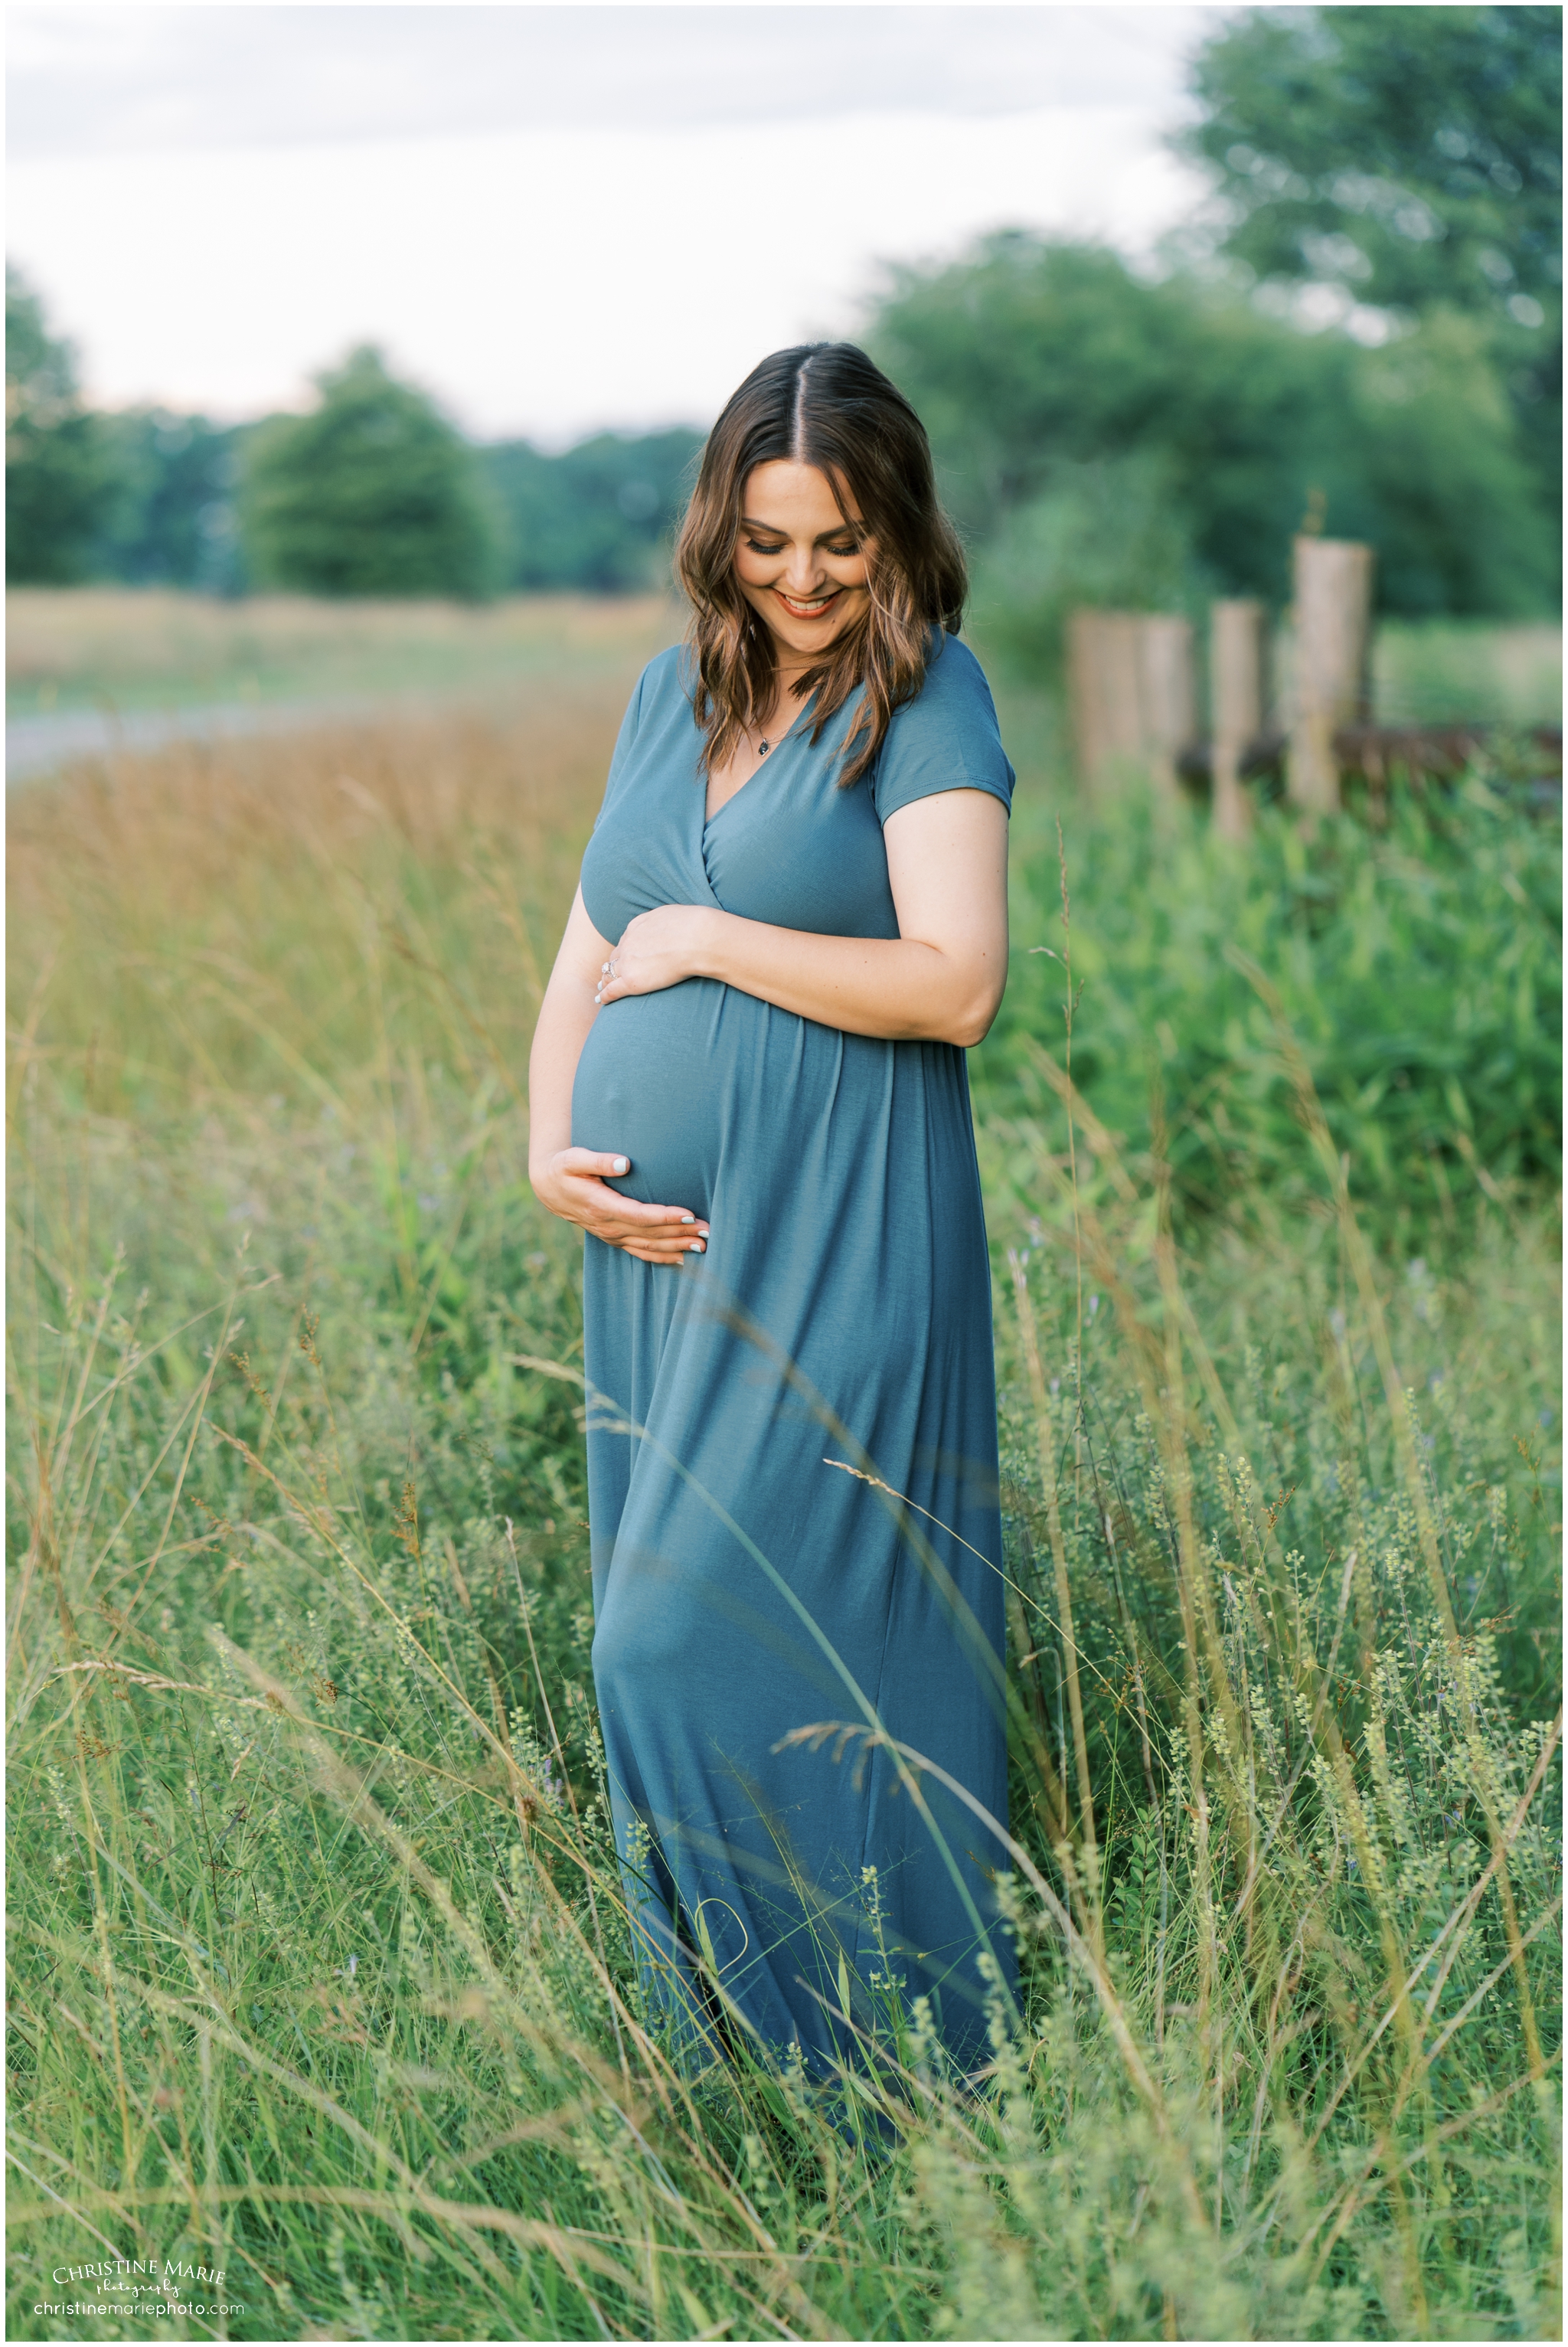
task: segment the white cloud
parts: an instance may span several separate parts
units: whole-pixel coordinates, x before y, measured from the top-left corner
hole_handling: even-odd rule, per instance
[[[21,9],[26,73],[80,86],[96,152],[64,151],[39,131],[10,171],[8,251],[44,293],[53,323],[78,341],[88,395],[106,405],[153,399],[231,417],[303,401],[309,374],[358,340],[378,341],[475,432],[567,439],[600,426],[706,421],[759,355],[814,333],[852,333],[880,261],[952,255],[981,231],[1008,224],[1099,236],[1136,253],[1192,209],[1199,187],[1162,145],[1180,98],[1175,50],[1204,12],[1188,9],[348,8]],[[498,67],[507,43],[531,42],[550,70],[527,85],[536,111],[555,92],[553,118],[511,128],[454,127],[482,96],[476,60]],[[190,131],[267,114],[281,66],[303,45],[321,68],[308,108],[279,100],[270,118],[281,144],[191,144]],[[921,34],[891,86],[927,91],[923,104],[888,105],[889,78],[862,70],[892,24]],[[351,66],[376,28],[390,29],[379,76],[353,98]],[[366,123],[413,112],[418,134],[369,137]],[[1072,103],[1038,101],[1046,52]],[[856,109],[790,114],[789,91],[823,108],[865,92]],[[619,120],[640,74],[648,81],[641,121]],[[706,119],[671,119],[682,87],[700,102]],[[580,88],[589,56],[603,58],[589,106]],[[306,117],[334,124],[334,136],[302,142]],[[718,108],[713,58],[737,66]],[[169,49],[172,18],[190,33],[182,59]],[[951,104],[932,92],[946,54]],[[423,97],[408,78],[422,56],[430,67]],[[236,71],[249,53],[257,66],[253,87]]]
[[[553,126],[644,128],[812,118],[857,111],[998,114],[1056,106],[1166,105],[1180,81],[1180,59],[1227,10],[1213,6],[854,5],[225,5],[13,7],[9,13],[8,135],[13,154],[28,156],[294,143]]]

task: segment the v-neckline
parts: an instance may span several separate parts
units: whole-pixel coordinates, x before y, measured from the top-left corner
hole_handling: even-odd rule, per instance
[[[798,726],[815,702],[817,695],[814,692],[809,701],[799,712],[796,717],[741,784],[723,800],[712,815],[707,815],[705,807],[702,829],[704,837],[723,813],[753,785],[762,772],[795,734]]]

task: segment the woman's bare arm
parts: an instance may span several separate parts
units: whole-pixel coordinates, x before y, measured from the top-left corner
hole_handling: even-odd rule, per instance
[[[716,979],[784,1010],[845,1031],[895,1040],[937,1040],[967,1046],[984,1039],[1005,988],[1008,949],[1006,877],[1008,816],[1004,804],[988,793],[962,788],[921,798],[891,815],[884,829],[889,879],[901,935],[895,941],[823,936],[748,920],[713,907],[666,906],[634,918],[611,953],[616,973],[602,983],[602,1001],[660,989],[695,976]]]
[[[593,1152],[571,1146],[571,1095],[578,1062],[596,1014],[595,989],[611,949],[593,928],[578,890],[544,998],[535,1032],[529,1063],[529,1178],[536,1194],[551,1212],[643,1261],[672,1265],[689,1252],[703,1253],[709,1225],[685,1208],[645,1204],[610,1189],[609,1181],[631,1170],[630,1155]]]

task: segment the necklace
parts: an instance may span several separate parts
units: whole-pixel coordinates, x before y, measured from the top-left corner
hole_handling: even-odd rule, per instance
[[[765,757],[773,747],[778,744],[765,737],[759,736],[757,740],[757,750],[760,757]],[[785,730],[786,733],[790,729],[786,726]]]

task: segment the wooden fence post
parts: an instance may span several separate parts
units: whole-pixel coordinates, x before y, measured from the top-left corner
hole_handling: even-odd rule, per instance
[[[1177,758],[1192,743],[1195,733],[1196,706],[1192,623],[1183,617],[1149,615],[1139,620],[1139,642],[1142,697],[1142,721],[1145,759],[1157,790],[1173,800],[1178,794]]]
[[[1081,772],[1087,787],[1098,791],[1113,784],[1118,773],[1143,768],[1163,794],[1173,795],[1177,788],[1176,758],[1192,741],[1196,722],[1191,623],[1179,617],[1079,610],[1070,615],[1068,626],[1068,678],[1071,717]]]
[[[1138,706],[1134,624],[1122,614],[1079,609],[1069,615],[1068,632],[1070,712],[1081,778],[1091,792],[1105,786],[1113,767],[1135,761],[1139,747]]]
[[[1212,606],[1210,643],[1212,821],[1219,835],[1235,840],[1245,837],[1252,828],[1252,804],[1241,782],[1240,761],[1245,751],[1262,733],[1265,711],[1264,662],[1264,607],[1251,600],[1218,600]]]
[[[1374,549],[1361,543],[1297,536],[1294,543],[1294,699],[1287,764],[1287,794],[1292,804],[1309,815],[1337,810],[1341,803],[1338,771],[1332,749],[1337,728],[1361,721],[1368,714],[1369,640]]]

